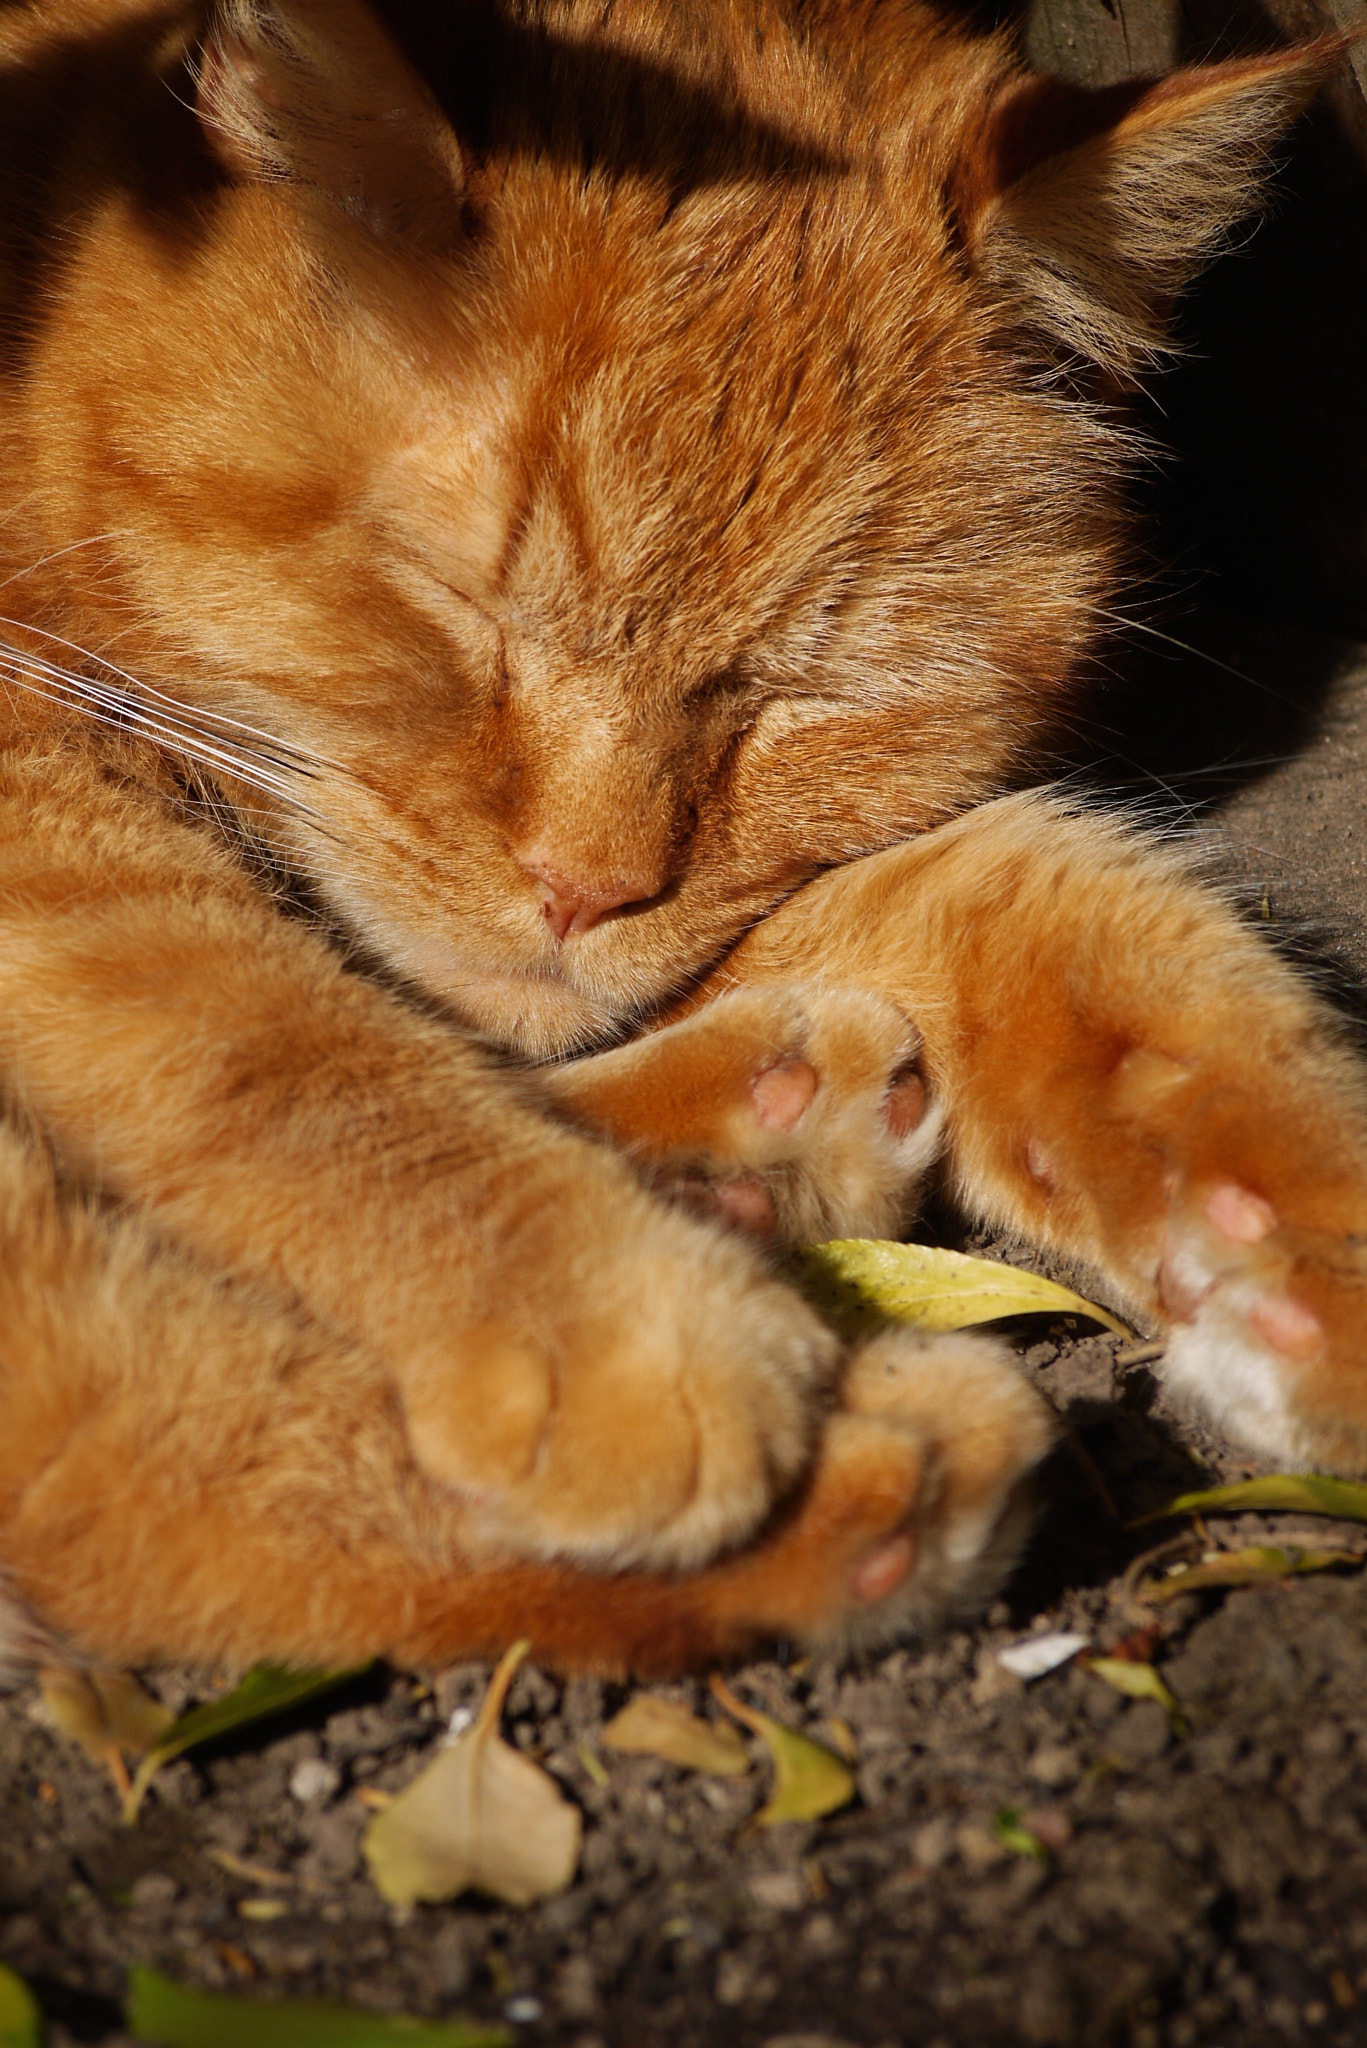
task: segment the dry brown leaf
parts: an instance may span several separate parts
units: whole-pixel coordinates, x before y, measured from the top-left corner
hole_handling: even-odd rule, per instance
[[[39,1681],[43,1701],[52,1724],[79,1744],[95,1762],[108,1762],[111,1752],[137,1758],[153,1748],[174,1718],[167,1708],[145,1691],[131,1674],[48,1667],[41,1672]]]
[[[683,1707],[649,1694],[636,1694],[604,1730],[601,1739],[605,1746],[625,1752],[650,1754],[690,1769],[721,1776],[744,1776],[750,1766],[742,1737],[729,1724],[704,1722]]]
[[[398,1904],[449,1899],[467,1890],[478,1890],[518,1906],[561,1891],[571,1882],[578,1862],[582,1832],[581,1816],[543,1769],[500,1740],[497,1730],[508,1688],[530,1645],[522,1641],[509,1650],[496,1670],[476,1721],[371,1822],[363,1847],[375,1885],[386,1899]]]
[[[715,1674],[710,1682],[712,1692],[724,1709],[761,1737],[769,1751],[775,1769],[772,1796],[748,1825],[761,1827],[819,1818],[849,1803],[856,1791],[854,1775],[835,1754],[738,1699]]]

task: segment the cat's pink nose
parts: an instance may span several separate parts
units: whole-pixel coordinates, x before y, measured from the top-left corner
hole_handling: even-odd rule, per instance
[[[655,884],[624,875],[590,881],[576,877],[542,859],[524,858],[521,864],[538,882],[544,915],[557,941],[589,930],[609,912],[630,903],[649,900],[657,891]]]

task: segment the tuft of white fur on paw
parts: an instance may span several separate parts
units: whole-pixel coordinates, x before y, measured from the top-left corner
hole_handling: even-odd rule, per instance
[[[1285,1283],[1286,1262],[1275,1243],[1279,1220],[1269,1202],[1235,1182],[1224,1182],[1202,1189],[1169,1224],[1159,1274],[1160,1294],[1175,1322],[1161,1369],[1165,1384],[1232,1438],[1281,1463],[1301,1463],[1312,1458],[1312,1440],[1295,1416],[1293,1394],[1297,1361],[1313,1356],[1322,1347],[1323,1333],[1312,1311],[1289,1296]]]

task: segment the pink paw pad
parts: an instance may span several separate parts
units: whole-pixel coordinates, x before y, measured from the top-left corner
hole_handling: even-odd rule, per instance
[[[851,1587],[854,1598],[864,1604],[871,1605],[887,1597],[903,1583],[914,1565],[916,1554],[915,1544],[908,1533],[900,1533],[880,1545],[864,1557],[851,1573]]]
[[[1261,1242],[1277,1228],[1279,1218],[1271,1205],[1250,1190],[1232,1182],[1217,1185],[1207,1193],[1203,1205],[1206,1218],[1222,1235],[1233,1242],[1252,1245]]]
[[[712,1202],[724,1221],[736,1228],[763,1239],[771,1238],[777,1231],[777,1213],[772,1195],[762,1182],[752,1179],[739,1179],[714,1184],[709,1191]]]
[[[788,1131],[796,1126],[817,1092],[818,1076],[806,1060],[795,1059],[766,1068],[751,1082],[751,1094],[758,1122],[766,1128]]]
[[[1292,1299],[1282,1296],[1266,1296],[1249,1310],[1249,1322],[1272,1348],[1292,1358],[1308,1359],[1321,1350],[1324,1342],[1324,1328],[1312,1311]]]

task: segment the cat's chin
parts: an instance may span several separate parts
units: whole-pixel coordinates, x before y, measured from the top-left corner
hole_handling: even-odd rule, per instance
[[[497,973],[457,964],[439,972],[422,974],[423,983],[457,1018],[497,1044],[528,1059],[541,1060],[576,1053],[620,1036],[621,1018],[610,1008],[556,977],[509,972]]]

